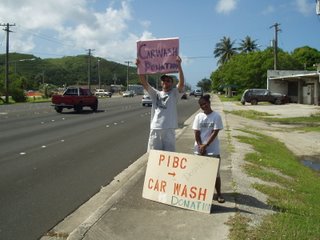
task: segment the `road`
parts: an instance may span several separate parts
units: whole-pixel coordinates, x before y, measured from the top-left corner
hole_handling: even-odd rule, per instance
[[[64,110],[62,114],[56,113],[49,103],[2,105],[0,107],[0,239],[13,240],[20,240],[37,239],[85,202],[104,186],[111,182],[115,176],[146,152],[150,118],[150,107],[141,107],[141,97],[137,96],[132,98],[113,97],[99,100],[99,111],[95,113],[88,109],[84,109],[83,113],[77,114],[70,110]],[[178,105],[179,117],[179,125],[182,126],[183,122],[199,108],[196,99],[192,97],[187,100],[180,101]]]

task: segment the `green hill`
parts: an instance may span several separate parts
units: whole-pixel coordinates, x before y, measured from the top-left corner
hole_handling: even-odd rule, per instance
[[[88,55],[68,56],[60,58],[52,58],[42,59],[36,56],[30,54],[10,53],[9,56],[9,82],[10,84],[16,81],[21,81],[23,90],[34,89],[38,89],[39,86],[44,83],[55,85],[59,87],[77,84],[85,85],[88,84],[89,69],[88,64],[89,59]],[[90,84],[95,86],[99,84],[99,72],[100,74],[100,78],[101,88],[112,84],[121,84],[125,86],[127,85],[127,65],[114,62],[92,56],[90,72],[91,80]],[[0,54],[0,90],[3,91],[5,78],[5,54]],[[129,84],[134,84],[138,82],[138,78],[135,66],[129,66]]]

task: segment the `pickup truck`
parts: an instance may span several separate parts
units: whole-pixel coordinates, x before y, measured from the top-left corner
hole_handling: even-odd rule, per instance
[[[62,95],[53,95],[52,98],[52,105],[56,111],[56,112],[61,113],[63,109],[63,108],[72,109],[72,108],[77,112],[81,112],[84,106],[85,107],[90,107],[93,111],[97,111],[98,105],[98,100],[96,96],[92,95],[89,89],[87,89],[79,87],[68,87],[64,92]]]

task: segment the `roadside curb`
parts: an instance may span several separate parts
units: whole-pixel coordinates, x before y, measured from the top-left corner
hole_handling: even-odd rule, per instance
[[[145,171],[146,166],[148,157],[147,158],[148,154],[146,153],[122,172],[116,176],[114,180],[108,185],[104,188],[115,188],[115,190],[111,196],[106,200],[102,206],[101,206],[94,212],[81,224],[77,228],[72,231],[67,239],[70,240],[76,240],[83,239],[86,233],[106,212],[128,192],[132,186],[134,186],[143,175]]]

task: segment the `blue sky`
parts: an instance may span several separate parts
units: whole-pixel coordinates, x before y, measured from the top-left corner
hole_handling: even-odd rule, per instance
[[[209,78],[211,73],[217,68],[217,60],[213,55],[215,44],[221,40],[224,36],[229,37],[237,44],[248,35],[255,40],[262,50],[269,46],[274,36],[274,28],[269,28],[276,23],[280,24],[280,31],[278,37],[278,46],[289,53],[298,47],[309,46],[320,50],[320,18],[316,13],[316,0],[186,0],[112,0],[43,0],[0,0],[0,23],[17,24],[10,29],[10,52],[30,53],[42,58],[53,58],[83,54],[87,54],[87,49],[94,49],[92,55],[125,64],[125,60],[135,62],[136,54],[136,41],[142,39],[180,37],[180,54],[183,60],[183,67],[187,83],[194,87],[198,81],[204,78]],[[6,41],[6,31],[0,31],[0,53],[5,53]]]

